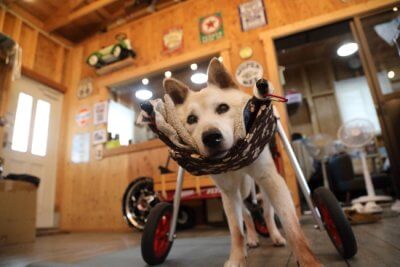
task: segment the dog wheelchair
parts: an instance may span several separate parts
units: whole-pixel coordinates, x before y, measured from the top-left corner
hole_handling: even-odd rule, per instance
[[[354,256],[357,252],[357,243],[351,227],[345,215],[333,193],[324,187],[317,188],[314,192],[312,196],[304,175],[292,148],[289,140],[285,133],[278,114],[275,110],[273,114],[276,122],[276,130],[281,140],[290,160],[292,166],[295,171],[298,183],[313,217],[315,222],[316,228],[321,231],[326,230],[330,239],[338,252],[344,259],[348,259]],[[155,265],[163,263],[168,255],[175,239],[177,221],[181,197],[184,169],[179,167],[173,204],[162,202],[158,203],[150,212],[143,233],[141,243],[141,248],[142,256],[145,262],[150,265]],[[254,188],[252,194],[255,203],[255,192]]]

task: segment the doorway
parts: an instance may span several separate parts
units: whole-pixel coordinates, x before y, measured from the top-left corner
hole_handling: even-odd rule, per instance
[[[39,228],[47,228],[54,227],[54,210],[58,143],[62,103],[63,98],[62,94],[46,86],[23,76],[22,78],[12,82],[8,102],[8,109],[6,115],[6,119],[8,123],[4,130],[2,155],[4,159],[4,171],[5,175],[12,173],[19,174],[28,174],[40,178],[40,184],[38,188],[36,226]]]
[[[272,31],[263,38],[267,50],[275,49],[276,60],[271,60],[270,66],[275,63],[274,69],[269,70],[270,77],[282,86],[285,94],[297,94],[300,104],[291,106],[288,110],[291,133],[300,133],[304,135],[327,134],[336,139],[338,129],[343,123],[356,118],[368,119],[372,124],[383,156],[389,157],[390,163],[390,170],[398,185],[400,185],[400,141],[400,130],[398,126],[400,119],[400,79],[399,6],[389,6],[375,12],[353,17],[347,20],[319,27],[322,23],[316,24],[316,28],[287,35],[280,35],[279,30]],[[286,27],[283,31],[289,31]]]

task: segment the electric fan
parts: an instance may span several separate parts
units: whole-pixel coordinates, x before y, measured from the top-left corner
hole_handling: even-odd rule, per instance
[[[326,168],[326,162],[329,157],[335,153],[334,140],[330,135],[321,133],[323,134],[317,134],[306,138],[305,143],[307,149],[311,156],[315,159],[320,161],[322,170],[323,179],[323,183],[324,187],[329,188],[329,183]]]
[[[354,119],[343,124],[338,131],[338,137],[344,145],[357,151],[361,159],[364,179],[366,187],[367,195],[354,199],[352,202],[354,209],[361,213],[375,213],[382,212],[382,208],[375,202],[384,201],[391,201],[392,198],[388,196],[376,196],[370,173],[368,168],[364,146],[370,143],[374,138],[375,134],[373,124],[369,120],[363,119]]]

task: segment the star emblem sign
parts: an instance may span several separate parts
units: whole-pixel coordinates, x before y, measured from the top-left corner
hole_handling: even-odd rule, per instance
[[[202,23],[202,31],[206,34],[210,34],[215,32],[219,29],[220,25],[220,19],[216,16],[212,15],[204,19]]]

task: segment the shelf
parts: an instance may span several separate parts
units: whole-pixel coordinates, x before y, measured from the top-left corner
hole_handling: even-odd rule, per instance
[[[145,150],[153,149],[157,148],[166,147],[166,146],[163,142],[158,139],[154,139],[156,140],[152,140],[141,143],[133,144],[126,146],[122,146],[114,148],[109,149],[105,148],[104,151],[103,156],[104,158],[109,157],[125,154],[137,152]]]
[[[134,58],[130,57],[129,57],[125,59],[100,68],[95,70],[96,74],[101,76],[124,68],[128,66],[130,66],[134,64]]]

